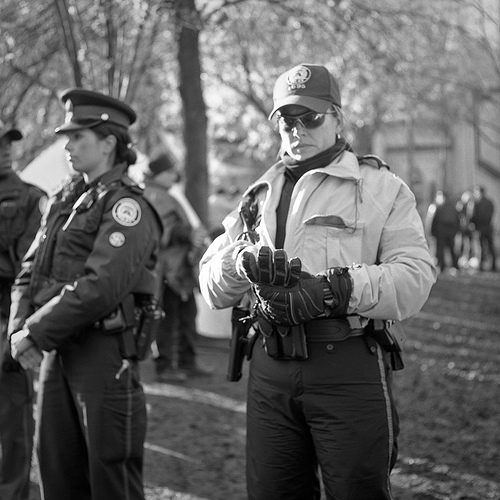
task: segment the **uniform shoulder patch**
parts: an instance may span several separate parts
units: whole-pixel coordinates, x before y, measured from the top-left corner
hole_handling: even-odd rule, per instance
[[[129,227],[137,225],[140,222],[142,214],[141,208],[138,202],[132,198],[122,198],[113,205],[112,211],[112,215],[116,222],[117,222],[121,225]]]

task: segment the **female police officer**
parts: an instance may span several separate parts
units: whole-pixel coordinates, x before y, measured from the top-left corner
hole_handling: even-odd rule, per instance
[[[418,312],[427,298],[436,276],[413,195],[403,181],[381,166],[381,161],[359,160],[340,135],[340,95],[337,83],[325,66],[302,64],[279,76],[274,89],[274,106],[270,118],[276,115],[281,139],[281,159],[245,192],[245,210],[232,212],[224,221],[225,233],[213,242],[201,260],[200,290],[211,307],[222,308],[239,304],[242,297],[257,298],[258,334],[261,341],[254,344],[250,367],[247,414],[247,486],[249,499],[320,499],[318,465],[321,470],[327,498],[339,500],[374,500],[391,499],[389,475],[395,462],[398,425],[391,392],[391,365],[389,352],[394,338],[374,324],[374,320],[402,320]]]
[[[32,368],[39,362],[40,352],[44,351],[40,374],[36,431],[36,442],[42,492],[45,499],[143,499],[142,468],[146,421],[145,397],[139,381],[133,329],[137,303],[149,300],[156,288],[154,271],[161,230],[155,213],[142,196],[142,190],[127,177],[127,167],[136,161],[136,153],[131,149],[128,128],[136,119],[135,112],[123,102],[97,92],[73,88],[61,95],[67,109],[66,122],[55,131],[68,137],[66,146],[73,169],[81,175],[56,194],[44,216],[41,228],[13,288],[9,329],[13,356],[26,368]]]

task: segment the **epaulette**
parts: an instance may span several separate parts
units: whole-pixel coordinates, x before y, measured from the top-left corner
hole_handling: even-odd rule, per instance
[[[47,192],[38,186],[24,181],[27,186],[28,186],[42,196],[47,196]]]
[[[390,169],[389,165],[380,158],[377,156],[372,154],[368,154],[366,155],[361,155],[357,156],[357,159],[360,164],[363,163],[367,164],[374,167],[379,168],[377,169],[385,168],[390,171]]]
[[[130,190],[136,194],[141,194],[144,192],[144,188],[140,185],[138,184],[127,175],[123,175],[121,179],[122,183],[129,188]]]

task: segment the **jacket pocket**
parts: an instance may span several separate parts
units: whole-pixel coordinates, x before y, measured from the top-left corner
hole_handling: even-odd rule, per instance
[[[54,252],[52,267],[52,274],[57,281],[70,281],[81,277],[85,272],[85,264],[89,255],[92,250],[99,226],[99,219],[94,212],[89,212],[75,215],[65,227],[57,233],[57,240]]]
[[[363,249],[362,250],[364,227],[364,222],[359,221],[347,221],[337,216],[320,216],[309,219],[305,224],[305,230],[306,248],[313,253],[324,261],[324,270],[330,267],[351,265],[353,263],[359,263],[362,261]]]

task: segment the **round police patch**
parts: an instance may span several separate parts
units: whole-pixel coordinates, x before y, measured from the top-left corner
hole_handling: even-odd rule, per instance
[[[123,233],[119,232],[113,232],[109,237],[109,243],[114,247],[118,248],[122,246],[125,242],[125,237]]]
[[[113,218],[120,224],[124,226],[134,226],[138,224],[141,218],[141,208],[137,201],[131,198],[123,198],[118,201],[114,204],[112,211]]]

